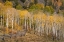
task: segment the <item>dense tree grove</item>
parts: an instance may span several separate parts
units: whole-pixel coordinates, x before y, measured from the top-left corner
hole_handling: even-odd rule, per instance
[[[23,42],[23,39],[25,39],[26,38],[26,42],[27,42],[27,38],[30,40],[31,37],[31,40],[33,39],[32,37],[33,37],[33,35],[35,35],[35,37],[34,38],[36,38],[37,41],[36,42],[38,41],[38,42],[40,42],[40,41],[43,42],[43,41],[41,41],[43,39],[44,40],[44,42],[46,42],[47,41],[48,42],[49,39],[50,39],[50,41],[55,41],[56,42],[57,41],[57,42],[60,42],[62,40],[64,42],[64,0],[0,0],[0,41],[3,41],[3,42],[10,42],[11,41],[11,42],[21,42],[22,41]],[[38,36],[38,39],[39,39],[39,37],[42,38],[41,40],[39,40],[39,41],[37,40],[36,35]],[[28,36],[28,37],[25,37],[25,36],[32,34],[32,37],[31,36],[30,37]],[[45,40],[43,39],[43,37],[46,38]],[[25,38],[23,38],[23,37],[25,37]],[[28,42],[30,42],[29,40]],[[22,37],[22,36],[24,36]],[[22,39],[20,40],[20,39]],[[34,42],[35,42],[35,41]]]

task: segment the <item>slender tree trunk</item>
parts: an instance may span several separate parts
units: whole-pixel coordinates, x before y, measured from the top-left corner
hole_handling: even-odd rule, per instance
[[[8,15],[7,13],[7,19],[6,24],[7,28],[6,31],[8,34]]]
[[[2,25],[2,14],[1,16],[1,27]]]
[[[13,19],[12,21],[12,35],[13,33]]]
[[[26,15],[25,18],[25,28],[27,31],[27,26]]]

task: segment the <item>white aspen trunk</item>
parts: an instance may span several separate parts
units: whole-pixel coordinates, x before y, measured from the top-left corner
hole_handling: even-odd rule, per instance
[[[46,22],[46,33],[48,36],[48,22]]]
[[[57,30],[58,35],[58,39],[60,39],[60,36],[61,32],[60,34],[61,30],[60,27],[61,29],[61,23],[59,23],[58,26],[58,32]]]
[[[39,32],[39,36],[41,36],[41,20],[39,18],[39,29],[38,27]]]
[[[48,35],[48,26],[47,28],[46,32],[47,30],[46,34]]]
[[[2,19],[3,17],[2,24],[4,27],[4,15],[2,11],[3,16]]]
[[[1,16],[1,27],[2,25],[2,14]]]
[[[57,38],[57,34],[58,26],[57,25],[59,24],[56,24],[56,36]]]
[[[40,35],[41,37],[42,29],[42,21],[40,19]]]
[[[31,17],[30,19],[30,30],[31,28]]]
[[[35,29],[37,35],[38,32],[38,26],[39,28],[38,24],[38,20],[36,18],[36,28]]]
[[[42,20],[42,32],[44,35],[44,24]]]
[[[30,34],[31,32],[32,22],[32,18],[30,18],[30,24],[29,22],[30,30]],[[35,27],[34,26],[34,28],[35,28]],[[34,32],[34,34],[35,34],[35,33]]]
[[[25,17],[25,30],[27,26],[27,25],[26,22],[27,22],[26,19],[26,15]]]
[[[19,17],[18,20],[18,26],[20,24],[19,21]]]
[[[8,13],[7,15],[7,22],[6,23],[8,29]]]
[[[55,38],[56,36],[56,30],[57,26],[56,28],[56,23],[54,24],[55,32],[54,30],[55,34]]]
[[[19,26],[19,18],[17,16],[17,23]]]
[[[8,34],[8,24],[9,26],[8,21],[8,13],[7,16],[6,23],[7,31],[6,31]]]
[[[45,31],[46,27],[46,22],[44,20],[44,34],[46,34],[46,29]]]
[[[37,32],[34,32],[38,30],[35,28],[36,22],[35,22],[37,20],[34,20],[33,15],[32,17],[31,20],[32,18],[31,23],[33,23],[32,26],[31,30],[32,29],[33,30],[33,34],[35,34],[36,33],[37,35]],[[35,24],[34,26],[34,21],[35,23]]]
[[[12,21],[12,34],[13,32],[13,19]]]
[[[42,32],[44,35],[44,24],[42,22],[43,27],[42,25]]]
[[[52,29],[53,35],[55,35],[55,29],[54,25]]]
[[[37,20],[37,32],[39,32],[39,20]]]
[[[41,20],[41,30],[40,28],[41,32],[41,37],[42,35],[42,31],[43,33],[42,29],[43,31],[42,24],[42,18]]]
[[[57,36],[57,29],[56,31],[56,38]]]
[[[27,20],[27,30],[28,30],[28,20]],[[28,19],[28,18],[27,18]]]
[[[40,26],[38,26],[38,34],[40,37]]]

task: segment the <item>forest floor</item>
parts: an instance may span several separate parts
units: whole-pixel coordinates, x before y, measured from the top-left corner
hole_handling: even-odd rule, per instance
[[[54,41],[50,38],[43,36],[38,36],[34,34],[26,33],[26,35],[21,37],[11,38],[11,39],[8,37],[3,38],[5,39],[0,39],[0,42],[64,42],[63,40],[54,40]]]

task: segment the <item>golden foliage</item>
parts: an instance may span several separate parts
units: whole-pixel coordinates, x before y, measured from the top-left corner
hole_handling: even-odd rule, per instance
[[[6,1],[4,5],[7,7],[12,7],[13,6],[12,2],[8,1]]]
[[[42,17],[43,20],[46,20],[47,19],[47,15],[43,14]]]
[[[49,16],[49,21],[52,22],[54,21],[54,17],[53,16]]]
[[[0,4],[0,8],[3,8],[4,6],[1,2]]]
[[[25,18],[23,17],[28,16],[29,18],[30,15],[28,11],[26,10],[18,10],[18,11],[20,18]]]

